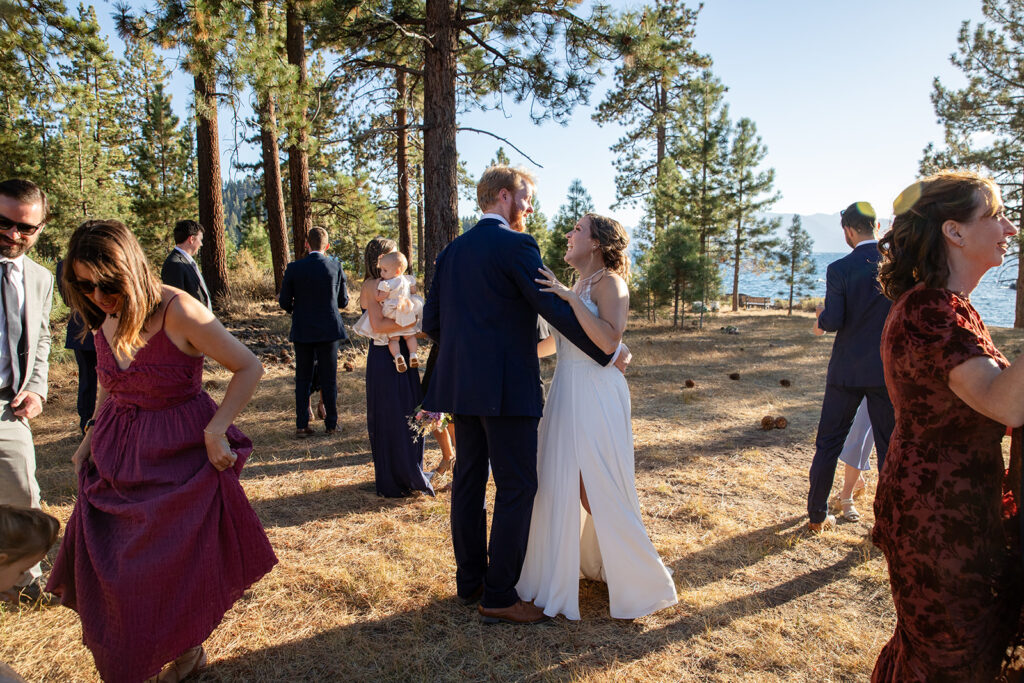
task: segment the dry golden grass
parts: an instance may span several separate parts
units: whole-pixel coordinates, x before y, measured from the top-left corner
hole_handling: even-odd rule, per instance
[[[869,502],[861,506],[863,518],[814,538],[803,531],[806,483],[831,340],[810,335],[811,315],[749,312],[711,316],[703,333],[636,321],[627,337],[636,357],[629,374],[633,403],[638,489],[650,537],[673,573],[681,602],[675,607],[632,622],[610,619],[605,586],[584,580],[581,591],[582,622],[559,619],[537,627],[484,626],[454,599],[454,567],[448,530],[448,494],[403,500],[377,499],[365,427],[362,358],[352,354],[356,371],[339,375],[342,435],[293,440],[292,371],[285,363],[269,363],[266,380],[238,423],[258,445],[242,480],[280,558],[280,564],[239,601],[207,643],[211,663],[199,680],[445,680],[556,681],[773,680],[798,681],[865,680],[895,623],[884,560],[867,538],[873,519]],[[0,613],[0,658],[31,680],[96,680],[75,613],[59,608],[40,612]],[[47,510],[66,521],[74,502],[75,486],[68,460],[76,443],[74,365],[53,366],[51,400],[44,415],[35,421],[40,479]],[[236,331],[269,358],[277,354],[288,320],[269,304],[239,306]],[[1014,356],[1023,339],[1017,331],[997,331],[997,343]],[[226,372],[208,367],[207,386],[216,398],[224,390]],[[763,432],[759,426],[763,415],[786,416],[789,428]],[[426,460],[436,464],[440,454],[431,442]],[[739,336],[718,331],[726,324],[739,327]]]

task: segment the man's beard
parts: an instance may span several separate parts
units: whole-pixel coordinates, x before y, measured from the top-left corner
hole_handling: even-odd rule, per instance
[[[511,229],[517,232],[525,232],[526,228],[525,221],[525,216],[524,212],[514,207],[513,206],[509,221]]]
[[[30,249],[33,244],[33,240],[23,237],[17,240],[12,240],[4,236],[0,235],[0,255],[9,259],[14,259],[24,254]]]

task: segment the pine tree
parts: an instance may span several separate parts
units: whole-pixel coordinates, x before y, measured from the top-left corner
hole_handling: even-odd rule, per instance
[[[794,296],[801,296],[809,291],[814,285],[815,264],[812,258],[813,241],[809,234],[802,226],[799,215],[794,215],[783,242],[776,255],[778,265],[775,278],[789,287],[787,316],[792,314]]]
[[[614,71],[615,85],[606,94],[592,118],[600,124],[610,123],[624,127],[628,130],[610,149],[616,156],[616,191],[619,204],[635,203],[649,196],[661,182],[663,163],[673,146],[678,145],[680,113],[687,105],[687,85],[694,70],[710,65],[709,59],[696,53],[692,46],[698,10],[692,10],[679,0],[655,0],[653,6],[646,7],[637,21],[636,38],[629,43],[626,56]],[[662,230],[666,217],[655,213],[653,227],[655,236]]]
[[[732,227],[730,236],[733,271],[732,286],[732,311],[738,311],[738,283],[741,262],[745,260],[759,265],[770,258],[770,252],[779,245],[774,235],[780,224],[780,220],[767,218],[762,214],[779,198],[774,189],[774,169],[758,170],[767,154],[767,149],[762,143],[753,121],[742,117],[735,127],[726,167],[725,213]]]
[[[1010,215],[1015,217],[1019,228],[1017,250],[1019,254],[1024,243],[1024,147],[1020,144],[1024,135],[1024,4],[1019,0],[982,0],[982,12],[986,20],[974,26],[964,21],[958,37],[958,51],[950,59],[968,78],[967,86],[958,90],[947,89],[935,78],[932,98],[938,118],[945,128],[946,149],[937,152],[931,144],[925,151],[922,170],[926,172],[949,166],[982,168],[991,173],[1002,188],[1004,201]],[[1018,268],[1014,327],[1024,327],[1024,268]]]
[[[573,229],[578,222],[586,213],[594,211],[593,201],[579,179],[574,179],[571,183],[567,192],[566,201],[559,209],[553,220],[548,242],[543,253],[543,259],[546,266],[551,269],[562,282],[567,282],[572,278],[573,269],[563,260],[567,249],[567,241],[566,234]]]

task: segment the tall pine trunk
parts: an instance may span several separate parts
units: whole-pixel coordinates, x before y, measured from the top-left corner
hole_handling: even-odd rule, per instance
[[[412,238],[409,195],[409,184],[407,154],[408,136],[407,125],[406,90],[406,73],[400,69],[396,69],[395,87],[396,91],[396,112],[397,146],[396,162],[397,168],[397,199],[399,250],[406,256],[411,268],[414,264],[412,249],[411,250]]]
[[[280,291],[285,269],[289,260],[284,200],[281,179],[278,137],[275,108],[275,100],[273,92],[258,92],[258,112],[264,176],[264,202],[267,215],[267,231],[270,244],[275,287],[275,292]],[[257,34],[268,41],[269,35],[266,0],[256,0],[254,4],[254,13],[256,20]]]
[[[429,39],[425,46],[424,67],[424,126],[425,224],[424,275],[425,287],[429,288],[434,272],[434,261],[441,250],[458,235],[457,187],[456,110],[455,84],[456,78],[456,37],[454,10],[450,0],[426,0],[426,33]]]
[[[1017,238],[1018,246],[1018,272],[1016,284],[1015,313],[1014,328],[1024,328],[1024,262],[1021,261],[1024,256],[1024,211],[1021,211],[1018,226],[1019,233]],[[1022,197],[1024,197],[1024,187],[1022,187]]]
[[[299,129],[288,152],[294,255],[298,258],[305,253],[305,242],[312,224],[308,152],[308,134],[306,113],[304,108],[300,117]],[[289,64],[298,67],[298,81],[296,85],[300,92],[304,90],[307,79],[307,72],[305,55],[304,24],[295,0],[290,0],[287,5],[286,14],[286,48]],[[305,99],[301,97],[297,100],[302,103]]]
[[[424,272],[424,235],[423,212],[423,195],[422,166],[417,163],[416,169],[417,204],[416,209],[417,241],[417,272],[421,274]]]
[[[205,73],[197,73],[194,77],[197,122],[196,135],[197,166],[198,178],[199,221],[204,230],[204,240],[200,258],[204,279],[212,299],[216,301],[227,293],[227,280],[224,212],[223,208],[218,131],[217,104],[214,80]]]

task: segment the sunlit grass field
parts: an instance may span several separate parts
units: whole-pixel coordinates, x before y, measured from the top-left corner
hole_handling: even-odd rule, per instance
[[[875,479],[872,473],[860,520],[815,537],[804,532],[807,477],[832,337],[811,336],[811,314],[773,312],[721,313],[707,317],[703,331],[694,330],[688,315],[684,329],[634,318],[626,338],[635,355],[628,376],[633,402],[637,484],[645,522],[655,546],[673,573],[681,602],[674,607],[632,622],[610,619],[605,585],[582,581],[580,623],[557,619],[537,627],[486,626],[456,600],[448,517],[449,493],[399,500],[377,498],[365,426],[364,359],[353,349],[342,351],[355,369],[338,374],[341,434],[294,440],[292,372],[286,341],[288,318],[269,303],[232,306],[227,325],[262,356],[268,371],[259,391],[238,422],[258,448],[243,473],[243,483],[281,562],[237,603],[206,644],[210,660],[199,681],[431,680],[570,681],[778,680],[783,681],[865,680],[895,621],[884,560],[868,539]],[[97,680],[75,612],[57,607],[44,611],[0,612],[0,659],[31,681]],[[70,458],[77,443],[74,363],[58,362],[51,369],[51,399],[34,425],[44,508],[66,522],[76,498]],[[1014,358],[1024,338],[1017,330],[995,330],[997,346]],[[217,399],[229,376],[208,365],[205,386]],[[765,415],[786,417],[787,429],[761,431]],[[432,441],[425,460],[433,466],[441,457]],[[725,325],[737,326],[739,334],[725,334]]]

